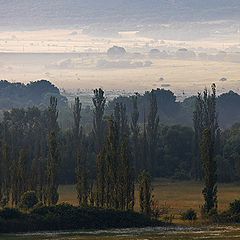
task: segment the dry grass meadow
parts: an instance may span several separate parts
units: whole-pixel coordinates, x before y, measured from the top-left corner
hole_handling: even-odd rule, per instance
[[[187,209],[192,208],[198,212],[200,212],[200,208],[203,203],[202,190],[204,184],[197,182],[172,182],[168,180],[163,180],[159,179],[153,183],[154,189],[154,195],[155,199],[159,202],[160,206],[165,205],[169,207],[172,214],[177,215],[183,211]],[[233,183],[229,184],[218,184],[218,201],[219,209],[223,210],[227,208],[229,203],[234,200],[240,198],[240,187],[238,183]],[[74,185],[65,185],[60,187],[60,202],[67,202],[76,205],[77,203],[77,197]],[[136,192],[136,210],[138,209],[137,194]]]

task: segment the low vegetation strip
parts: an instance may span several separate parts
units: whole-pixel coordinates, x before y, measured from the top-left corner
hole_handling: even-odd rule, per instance
[[[6,208],[0,211],[0,232],[3,233],[31,232],[38,231],[50,231],[65,230],[88,229],[98,229],[121,228],[156,226],[160,226],[167,225],[162,222],[151,219],[145,215],[130,211],[118,211],[109,209],[83,208],[77,207],[67,204],[62,204],[54,206],[43,206],[35,208],[29,212],[22,212],[17,209],[11,208]]]

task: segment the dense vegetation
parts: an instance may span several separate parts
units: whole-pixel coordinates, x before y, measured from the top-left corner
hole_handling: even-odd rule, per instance
[[[159,221],[153,220],[139,213],[127,211],[117,211],[109,209],[84,208],[76,207],[66,204],[65,204],[48,207],[39,207],[34,209],[28,213],[23,213],[16,209],[11,209],[7,208],[1,211],[0,212],[0,232],[8,233],[42,231],[70,230],[89,229],[123,228],[136,227],[159,226],[163,224]]]
[[[136,94],[127,98],[119,97],[107,105],[105,94],[102,88],[93,91],[92,128],[81,123],[84,115],[80,98],[76,97],[72,106],[65,113],[65,117],[72,120],[67,128],[60,127],[59,122],[58,97],[62,106],[65,102],[59,92],[48,82],[37,82],[41,85],[47,84],[57,95],[50,96],[48,107],[39,107],[42,97],[35,97],[36,105],[25,108],[15,108],[4,112],[0,127],[1,156],[0,161],[0,202],[2,208],[12,206],[27,211],[34,209],[39,204],[43,204],[46,208],[44,219],[37,218],[46,227],[45,218],[59,199],[58,188],[60,183],[72,183],[76,184],[78,203],[81,208],[113,209],[119,211],[131,212],[128,217],[132,216],[135,203],[136,182],[138,188],[140,209],[143,215],[155,218],[159,217],[159,210],[152,194],[151,177],[166,177],[180,180],[189,179],[199,180],[204,182],[203,194],[205,202],[202,208],[202,214],[206,217],[217,215],[217,181],[238,181],[240,177],[239,170],[239,128],[239,123],[226,130],[221,130],[218,121],[217,106],[219,99],[216,95],[216,87],[213,83],[211,91],[206,89],[195,98],[193,115],[193,128],[179,125],[164,125],[161,121],[162,113],[177,114],[182,107],[171,92],[159,89],[146,92],[144,96]],[[64,224],[55,215],[48,224],[55,226],[57,220],[61,229],[65,229]],[[89,227],[88,223],[72,225],[67,222],[66,226],[70,228]],[[31,220],[34,228],[35,216],[31,210],[24,220]],[[34,84],[19,86],[27,92],[29,87]],[[75,212],[80,209],[68,206],[75,217]],[[172,100],[171,105],[167,104],[170,95]],[[46,91],[39,90],[44,97]],[[106,227],[110,223],[103,223],[102,227]],[[166,105],[158,105],[162,101]]]

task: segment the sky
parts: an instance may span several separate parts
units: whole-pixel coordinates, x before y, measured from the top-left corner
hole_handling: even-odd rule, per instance
[[[61,88],[70,91],[82,90],[88,91],[96,87],[102,87],[109,90],[143,91],[158,87],[172,90],[180,97],[191,95],[215,82],[220,93],[231,89],[239,93],[240,79],[240,14],[240,1],[236,0],[140,0],[100,0],[96,1],[70,0],[43,0],[39,1],[31,0],[0,0],[0,78],[15,82],[27,82],[39,79],[48,79]],[[125,54],[110,55],[107,51],[114,46],[125,48]]]

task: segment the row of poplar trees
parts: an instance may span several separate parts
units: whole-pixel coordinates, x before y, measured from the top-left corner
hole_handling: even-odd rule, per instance
[[[61,156],[68,155],[75,159],[75,174],[77,195],[80,206],[94,206],[104,208],[111,208],[123,210],[132,210],[135,202],[134,194],[136,182],[138,178],[140,204],[142,212],[149,214],[152,199],[150,176],[145,170],[154,175],[154,171],[157,167],[157,148],[159,141],[159,122],[157,100],[153,89],[149,94],[149,105],[144,116],[144,122],[141,128],[139,123],[138,94],[132,97],[132,110],[130,118],[127,114],[126,107],[122,102],[116,103],[113,113],[109,116],[105,115],[106,99],[102,88],[94,90],[93,103],[93,129],[87,134],[81,124],[81,114],[82,104],[77,96],[72,107],[74,120],[71,132],[66,137],[58,125],[57,99],[51,96],[49,108],[42,110],[34,107],[27,110],[21,109],[14,109],[10,112],[4,112],[4,119],[1,123],[0,194],[1,205],[5,206],[11,202],[13,206],[17,206],[23,193],[30,190],[36,192],[40,201],[47,205],[55,205],[58,201],[59,173],[61,166]],[[216,159],[220,146],[220,130],[218,125],[216,109],[216,88],[213,83],[211,94],[207,90],[198,94],[194,116],[195,143],[193,172],[197,180],[204,180],[205,184],[203,191],[205,202],[203,209],[206,214],[217,210],[217,178],[216,174],[217,168]],[[93,169],[89,170],[89,162],[93,158]],[[66,145],[71,145],[70,152],[66,150]]]
[[[87,160],[85,138],[82,127],[80,127],[81,113],[81,104],[78,97],[75,99],[74,110],[74,129],[78,154],[77,155],[77,188],[79,203],[82,206],[90,205],[103,208],[110,208],[124,210],[133,210],[135,200],[134,196],[135,186],[139,173],[145,170],[151,170],[154,166],[155,162],[154,147],[157,142],[157,131],[159,120],[157,113],[157,101],[153,90],[150,95],[150,107],[147,124],[144,123],[143,133],[141,133],[138,120],[139,116],[137,98],[137,94],[132,97],[133,111],[129,122],[126,110],[126,106],[122,103],[116,103],[113,114],[109,116],[105,116],[106,98],[102,89],[95,89],[93,100],[94,110],[93,129],[92,133],[94,141],[94,148],[96,159],[96,169],[92,179],[87,170]],[[150,176],[146,173],[142,173],[139,178],[140,193],[139,194],[142,205],[141,211],[149,215],[152,196],[151,195],[151,185]],[[143,148],[139,148],[142,143]]]
[[[94,90],[93,103],[93,129],[87,134],[81,124],[81,115],[82,105],[79,98],[75,98],[72,108],[74,122],[71,131],[66,133],[58,126],[58,116],[57,101],[56,97],[51,97],[49,107],[44,110],[34,107],[26,109],[14,109],[4,112],[4,117],[0,125],[0,132],[1,138],[0,145],[1,149],[0,164],[0,202],[2,207],[10,205],[18,206],[22,195],[28,191],[35,191],[40,201],[46,205],[55,205],[59,199],[58,189],[59,185],[59,173],[61,169],[61,158],[67,155],[66,159],[75,158],[75,174],[77,195],[80,206],[94,206],[104,208],[111,208],[123,210],[132,210],[135,202],[134,196],[135,186],[139,174],[141,211],[149,214],[151,201],[151,186],[150,175],[146,172],[140,173],[144,170],[153,171],[156,164],[156,156],[155,151],[158,138],[158,128],[159,122],[156,97],[154,91],[150,92],[148,113],[142,131],[139,124],[138,95],[132,96],[133,111],[129,121],[126,111],[126,106],[122,103],[116,103],[113,114],[109,116],[105,115],[106,99],[102,88]],[[90,164],[91,159],[95,159]]]
[[[1,144],[0,173],[0,201],[2,206],[6,206],[11,202],[11,206],[17,206],[21,199],[21,197],[26,191],[35,190],[38,194],[39,200],[45,204],[48,205],[56,204],[58,200],[58,173],[60,161],[58,147],[58,135],[59,129],[57,121],[58,115],[57,104],[57,100],[55,97],[51,97],[48,109],[42,112],[36,108],[29,109],[27,112],[22,109],[14,109],[11,113],[7,112],[4,113],[4,119],[1,125]],[[28,149],[33,149],[34,154],[30,167],[29,164],[29,154]],[[24,117],[27,121],[23,121]]]

